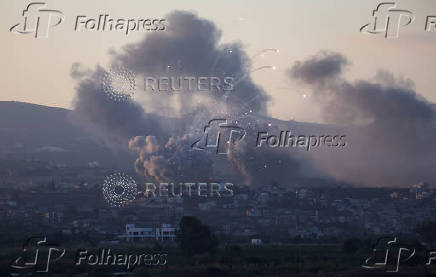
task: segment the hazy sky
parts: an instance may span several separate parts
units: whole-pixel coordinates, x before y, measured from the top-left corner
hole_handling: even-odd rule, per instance
[[[85,15],[97,18],[99,14],[108,14],[114,18],[160,18],[174,10],[193,10],[201,17],[211,20],[222,30],[222,42],[241,41],[250,57],[262,49],[271,48],[279,49],[279,53],[270,52],[253,60],[253,68],[265,65],[275,65],[277,70],[262,70],[251,74],[256,83],[262,86],[272,98],[268,108],[270,114],[281,119],[316,120],[317,112],[311,104],[310,94],[300,89],[286,77],[285,72],[295,61],[304,59],[324,49],[340,52],[352,62],[345,76],[351,79],[367,79],[373,77],[378,69],[386,69],[398,76],[409,78],[415,83],[417,92],[430,101],[436,102],[435,82],[436,62],[436,31],[424,32],[425,20],[428,15],[436,15],[436,0],[409,0],[397,1],[397,8],[413,11],[416,18],[412,24],[401,29],[399,39],[386,39],[381,36],[366,35],[359,32],[360,27],[372,21],[372,12],[380,2],[371,0],[310,0],[256,1],[250,0],[202,1],[198,0],[174,1],[106,0],[92,1],[78,0],[74,1],[58,0],[46,1],[48,8],[63,11],[66,20],[50,31],[49,38],[38,39],[9,32],[11,26],[22,21],[22,10],[32,1],[1,0],[0,5],[0,34],[2,38],[0,48],[1,67],[0,100],[13,100],[53,106],[71,108],[75,84],[70,75],[72,63],[79,62],[92,69],[99,64],[108,67],[108,49],[118,50],[127,43],[138,41],[146,32],[137,32],[126,35],[121,32],[73,32],[76,15]]]

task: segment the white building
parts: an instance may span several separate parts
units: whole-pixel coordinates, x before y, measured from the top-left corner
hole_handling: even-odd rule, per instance
[[[135,224],[126,224],[126,234],[119,236],[127,239],[127,241],[142,240],[170,240],[174,241],[176,237],[176,232],[179,228],[173,227],[169,224],[162,224],[161,227],[144,227],[146,228],[140,227],[136,227]]]
[[[262,240],[260,239],[251,239],[251,244],[254,245],[261,245],[262,244]]]

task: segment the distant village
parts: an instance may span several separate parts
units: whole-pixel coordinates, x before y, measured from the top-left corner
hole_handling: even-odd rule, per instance
[[[185,215],[195,216],[208,225],[221,241],[236,243],[285,243],[303,241],[338,241],[346,238],[384,235],[415,234],[415,229],[418,224],[429,221],[436,221],[436,194],[432,186],[423,182],[413,184],[408,188],[369,188],[347,187],[330,183],[324,186],[311,184],[311,180],[286,184],[273,183],[254,188],[235,184],[233,196],[224,198],[178,197],[169,197],[149,198],[140,193],[133,202],[124,207],[118,208],[112,207],[105,202],[101,189],[103,179],[110,171],[91,165],[80,170],[57,166],[57,172],[62,171],[62,176],[51,176],[49,167],[46,172],[36,166],[34,171],[29,169],[26,174],[1,171],[0,194],[0,215],[1,225],[8,228],[9,236],[28,236],[37,233],[56,233],[66,237],[79,235],[94,241],[109,241],[114,242],[138,240],[150,240],[173,241],[181,218]]]

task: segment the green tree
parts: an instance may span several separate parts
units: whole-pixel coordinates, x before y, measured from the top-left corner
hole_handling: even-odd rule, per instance
[[[201,223],[200,220],[195,217],[191,216],[183,216],[180,222],[180,229],[177,234],[177,241],[179,244],[181,249],[186,255],[191,256],[208,252],[214,252],[218,245],[218,241],[214,234],[211,232],[209,227]]]

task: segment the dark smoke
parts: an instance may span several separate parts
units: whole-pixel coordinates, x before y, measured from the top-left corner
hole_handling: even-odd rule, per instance
[[[269,98],[263,90],[252,82],[250,76],[251,64],[240,43],[220,44],[221,33],[212,22],[200,18],[191,12],[177,11],[166,16],[168,25],[165,31],[147,34],[143,40],[126,46],[119,52],[111,50],[111,64],[129,69],[141,77],[174,77],[181,76],[234,78],[234,88],[231,92],[219,91],[204,92],[200,97],[198,93],[181,93],[177,96],[163,93],[153,93],[137,89],[136,101],[116,102],[106,97],[101,88],[101,80],[104,70],[99,67],[93,72],[79,72],[80,66],[73,65],[72,76],[78,79],[77,95],[74,105],[76,114],[82,124],[104,133],[110,143],[118,139],[139,155],[135,163],[136,171],[142,176],[159,181],[206,181],[213,177],[213,165],[208,153],[191,150],[190,145],[202,135],[201,131],[207,122],[214,118],[232,118],[250,110],[252,115],[267,115],[266,105]],[[266,162],[272,165],[272,160],[278,160],[274,153],[270,153],[268,157],[257,156],[255,149],[241,148],[231,160],[237,172],[260,184],[266,177],[258,178],[263,173],[256,169]],[[245,164],[247,170],[243,172],[240,165]],[[284,154],[280,154],[280,159],[285,160]],[[250,160],[255,155],[255,161]]]
[[[178,138],[171,137],[165,145],[160,145],[155,137],[151,136],[146,137],[138,136],[129,141],[129,148],[139,153],[139,157],[135,160],[135,169],[139,175],[161,182],[202,182],[209,181],[213,175],[212,166],[212,161],[208,152],[190,150],[190,145],[193,138],[186,135]]]
[[[154,135],[164,135],[158,116],[145,113],[144,109],[138,104],[132,101],[113,101],[103,93],[101,86],[101,81],[104,71],[101,67],[97,67],[95,71],[82,80],[80,82],[76,88],[76,97],[73,104],[76,120],[88,129],[98,133],[109,144],[125,143],[125,140],[137,134],[141,134],[152,131]]]
[[[289,71],[289,73],[292,77],[296,79],[300,79],[307,84],[311,84],[315,83],[319,84],[325,80],[334,78],[343,72],[344,66],[349,64],[348,60],[341,54],[332,52],[322,51],[317,55],[313,56],[305,61],[303,62],[297,61],[294,65]]]
[[[251,129],[249,129],[245,140],[235,143],[228,155],[229,160],[237,171],[241,174],[244,179],[244,184],[248,184],[257,187],[275,182],[284,185],[288,185],[300,175],[301,166],[294,156],[290,154],[294,151],[284,148],[256,147],[256,139],[258,131],[271,131],[266,122],[259,122]]]
[[[338,53],[328,53],[324,52],[303,62],[298,62],[289,71],[289,76],[311,86],[314,101],[322,108],[325,122],[339,124],[345,127],[349,135],[349,145],[347,151],[338,155],[317,157],[319,165],[326,169],[332,175],[341,179],[358,183],[377,185],[389,185],[408,184],[422,180],[435,181],[434,166],[436,149],[434,127],[435,112],[431,104],[417,94],[409,81],[398,79],[388,72],[378,72],[373,81],[363,80],[352,83],[340,77],[344,67],[348,63],[346,58]]]
[[[240,43],[219,44],[221,33],[213,23],[190,12],[182,11],[176,11],[166,16],[168,27],[164,32],[158,32],[147,35],[143,40],[137,43],[127,45],[120,54],[114,53],[114,62],[122,65],[144,76],[153,77],[201,76],[206,77],[218,77],[223,78],[227,76],[233,77],[237,83],[233,91],[227,94],[223,90],[211,92],[208,96],[219,102],[214,104],[225,106],[232,111],[249,110],[262,114],[266,114],[266,104],[269,98],[264,91],[253,83],[249,75],[250,69],[250,61]],[[179,100],[184,112],[188,112],[194,108],[191,99],[193,93],[185,93]]]

